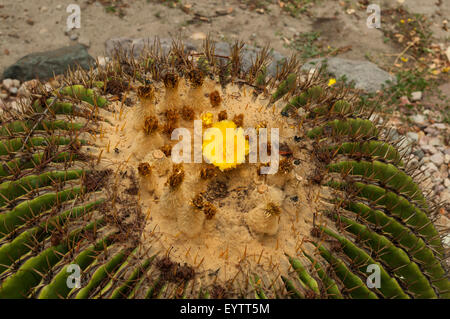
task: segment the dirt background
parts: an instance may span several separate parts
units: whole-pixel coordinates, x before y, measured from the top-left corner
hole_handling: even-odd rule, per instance
[[[0,0],[0,72],[20,58],[29,53],[54,49],[79,42],[88,45],[90,54],[95,57],[104,55],[104,44],[107,39],[114,37],[144,37],[157,35],[161,37],[179,36],[199,45],[204,34],[210,33],[214,39],[225,41],[244,40],[258,46],[268,43],[276,50],[286,55],[293,51],[285,46],[295,34],[320,30],[322,38],[332,47],[351,46],[351,50],[340,54],[341,57],[364,60],[368,53],[381,64],[391,62],[400,49],[394,43],[385,41],[382,30],[366,28],[368,13],[358,9],[358,1],[316,0],[303,0],[307,5],[308,11],[293,18],[285,9],[280,1],[259,0],[255,1],[245,0],[215,1],[199,0],[195,1],[133,0],[129,1],[43,0]],[[448,41],[450,33],[442,28],[444,21],[450,18],[450,0],[395,0],[383,1],[375,0],[369,2],[379,4],[382,10],[398,6],[400,2],[412,13],[424,14],[432,20],[431,28],[437,43]],[[65,33],[67,16],[66,9],[70,3],[81,5],[81,28],[70,34]],[[116,9],[111,9],[116,3],[120,3]],[[382,15],[382,28],[389,27],[384,24]],[[78,35],[78,40],[70,40],[75,38],[74,33]],[[124,2],[126,7],[120,7]]]

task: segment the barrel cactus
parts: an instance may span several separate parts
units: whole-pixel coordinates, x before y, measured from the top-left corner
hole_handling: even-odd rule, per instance
[[[302,74],[295,56],[278,66],[275,76],[268,73],[269,49],[262,49],[250,67],[243,67],[241,55],[243,43],[235,43],[229,57],[215,55],[213,42],[207,39],[201,52],[186,52],[181,41],[175,41],[169,52],[163,52],[157,42],[136,59],[119,50],[108,64],[86,71],[70,71],[54,85],[40,84],[33,89],[31,100],[23,104],[21,110],[3,110],[0,131],[0,298],[449,298],[450,293],[441,238],[432,222],[438,206],[423,193],[408,161],[408,154],[372,114],[358,103],[357,97],[340,87],[331,87],[316,74]],[[196,143],[195,119],[207,127],[240,129],[250,127],[280,130],[278,153],[269,137],[259,143],[276,162],[278,169],[275,174],[261,174],[261,169],[271,163],[252,163],[236,159],[224,166],[212,161],[174,163],[172,159],[177,141],[173,136],[176,128],[183,128]],[[203,141],[198,146],[192,157],[204,155],[209,143]],[[247,159],[255,151],[245,145]]]

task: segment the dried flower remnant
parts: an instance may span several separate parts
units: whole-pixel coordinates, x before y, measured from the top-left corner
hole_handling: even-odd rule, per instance
[[[146,117],[144,121],[144,131],[146,134],[150,134],[154,132],[158,129],[159,124],[158,120],[156,116],[151,115],[151,116]]]
[[[209,96],[211,105],[213,107],[218,107],[221,103],[221,98],[220,94],[217,90],[212,92],[211,92]]]
[[[138,165],[138,171],[141,176],[148,176],[151,172],[151,168],[150,164],[146,162],[143,162]]]
[[[185,174],[182,164],[176,164],[178,165],[174,165],[172,169],[172,172],[168,179],[168,183],[171,188],[175,190],[176,189],[180,186],[184,178]]]
[[[178,87],[179,80],[179,76],[175,73],[173,72],[169,72],[164,75],[163,80],[165,87],[169,89],[174,89]]]
[[[183,107],[180,112],[181,114],[181,118],[184,120],[188,121],[192,121],[194,118],[195,114],[194,109],[188,106],[183,106]]]

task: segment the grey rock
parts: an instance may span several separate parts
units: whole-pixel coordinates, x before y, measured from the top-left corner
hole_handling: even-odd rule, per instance
[[[355,88],[363,90],[370,93],[373,93],[382,89],[382,85],[389,81],[394,84],[396,83],[396,79],[373,63],[366,61],[357,61],[340,58],[319,58],[308,61],[302,67],[303,70],[308,71],[312,68],[317,68],[325,63],[327,71],[337,78],[345,76],[347,80],[355,83]]]
[[[396,140],[400,139],[401,135],[399,134],[397,129],[394,128],[391,130],[390,137],[392,140]]]
[[[414,151],[413,154],[417,157],[418,157],[419,160],[422,160],[424,158],[425,154],[421,149],[418,149]]]
[[[16,95],[18,91],[19,90],[15,87],[13,87],[9,89],[9,91],[11,94]]]
[[[65,47],[54,50],[29,54],[20,59],[15,63],[6,69],[3,74],[3,78],[19,79],[21,82],[37,78],[41,80],[47,80],[55,75],[62,74],[70,68],[74,68],[78,66],[86,69],[95,64],[95,60],[89,55],[86,49],[83,45],[78,44],[71,46]]]
[[[117,50],[123,50],[127,54],[133,52],[133,57],[138,58],[144,49],[153,46],[155,41],[155,37],[141,38],[135,38],[120,37],[108,39],[105,43],[106,56],[112,57]],[[170,38],[160,38],[161,48],[164,53],[168,53],[172,46],[173,40]],[[185,52],[188,52],[192,50],[196,50],[196,46],[188,42],[184,42]]]
[[[431,162],[432,162],[438,166],[442,165],[444,162],[444,155],[440,153],[434,153],[430,158]]]

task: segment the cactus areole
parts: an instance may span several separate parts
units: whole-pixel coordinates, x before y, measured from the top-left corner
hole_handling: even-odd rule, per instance
[[[216,56],[211,40],[206,39],[202,53],[186,55],[182,42],[176,40],[168,53],[162,54],[157,43],[144,51],[138,60],[118,50],[111,62],[90,71],[76,70],[56,79],[58,86],[50,89],[42,83],[34,88],[30,99],[22,102],[21,110],[2,109],[0,128],[0,298],[374,298],[450,298],[450,288],[441,238],[432,221],[437,211],[435,202],[423,193],[408,161],[408,154],[370,114],[359,106],[358,97],[337,85],[330,86],[318,74],[302,77],[298,60],[293,57],[280,66],[275,77],[266,73],[270,48],[264,48],[249,68],[243,69],[239,55],[241,43],[236,43],[229,57]],[[68,284],[74,266],[83,278]],[[373,282],[373,268],[380,276]]]

